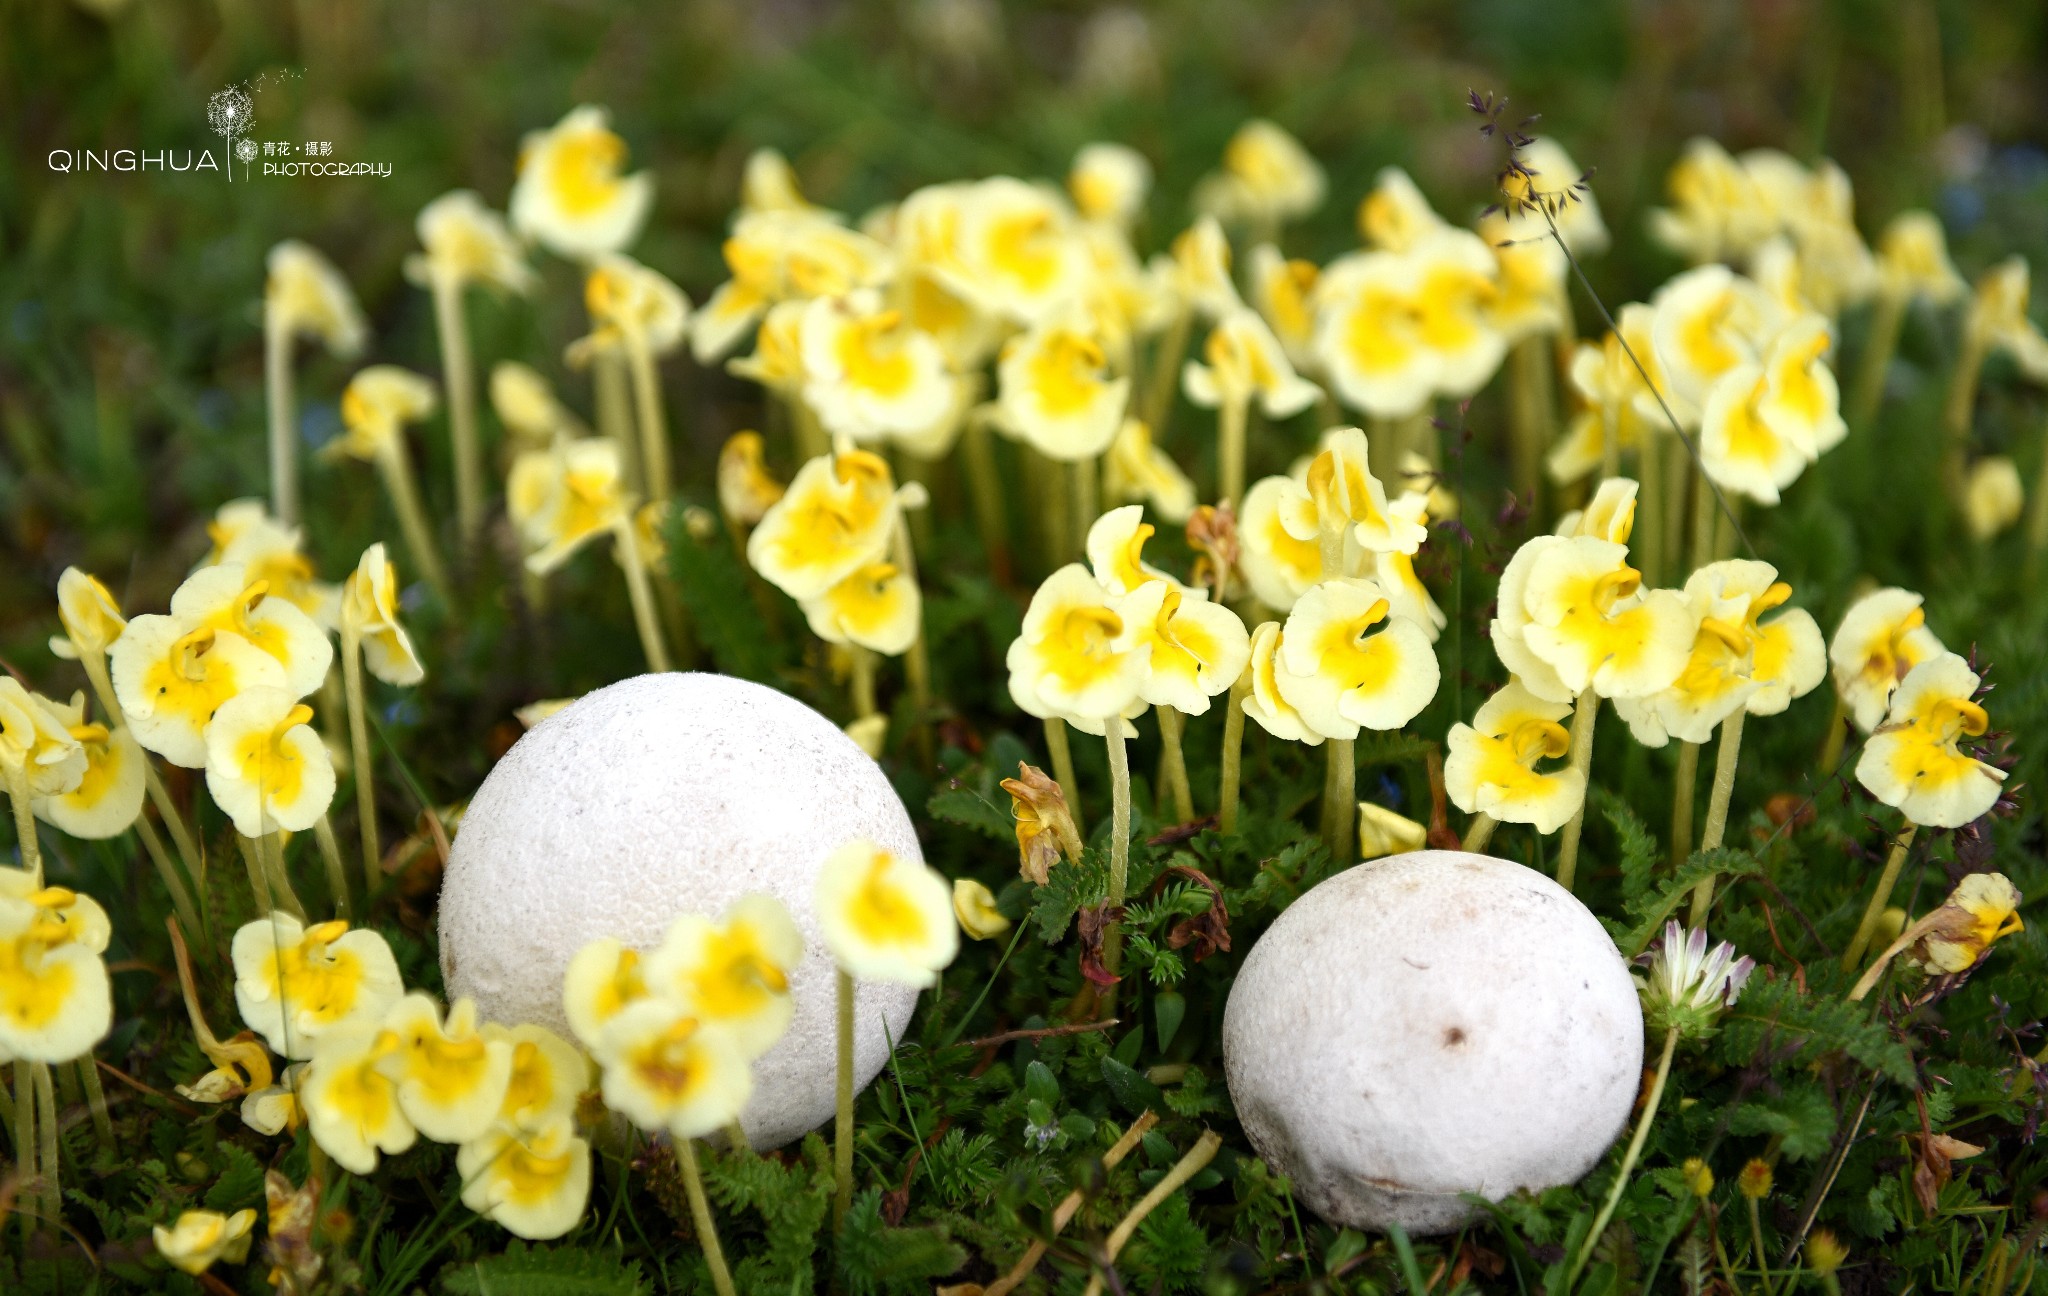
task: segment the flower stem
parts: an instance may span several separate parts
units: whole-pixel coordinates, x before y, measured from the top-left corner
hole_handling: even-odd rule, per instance
[[[1058,717],[1047,717],[1042,723],[1055,778],[1062,790],[1070,814],[1078,830],[1085,836],[1085,819],[1081,811],[1078,795],[1078,786],[1066,724]]]
[[[165,845],[146,815],[138,814],[135,824],[138,834],[157,869],[170,895],[180,924],[197,936],[201,931],[196,907],[189,890],[172,863]]]
[[[1590,685],[1577,698],[1571,732],[1571,768],[1579,772],[1586,787],[1590,788],[1590,771],[1596,722],[1601,699]],[[1561,835],[1557,882],[1569,892],[1573,889],[1586,805],[1583,801],[1564,826]]]
[[[710,1270],[713,1285],[718,1296],[734,1296],[735,1290],[716,1231],[703,1185],[698,1161],[696,1139],[677,1139],[674,1146],[674,1152],[700,1246]]]
[[[633,510],[628,508],[614,528],[637,630],[649,672],[666,673],[672,668],[657,616],[645,563],[642,558]]]
[[[1499,822],[1490,815],[1480,813],[1473,816],[1468,825],[1467,831],[1460,848],[1469,853],[1483,853]]]
[[[2044,552],[2048,550],[2048,429],[2044,429],[2042,441],[2042,457],[2032,498],[2029,502],[2025,533],[2027,552],[2023,572],[2026,588],[2033,588]]]
[[[187,873],[196,883],[203,880],[204,872],[193,838],[163,783],[150,754],[145,753],[143,767],[147,792],[172,839]],[[81,652],[80,660],[96,695],[113,726],[126,728],[127,721],[111,682],[104,652]]]
[[[381,848],[375,800],[375,784],[366,717],[359,633],[344,620],[341,636],[343,674],[349,725],[360,843],[362,847],[366,905],[373,904],[381,877]]]
[[[832,450],[831,442],[816,413],[800,394],[792,393],[790,400],[794,416],[793,425],[799,459],[804,462],[830,454]]]
[[[459,277],[446,273],[434,273],[430,284],[442,358],[443,382],[447,392],[450,430],[454,462],[459,532],[465,548],[475,543],[484,523],[484,491],[476,412],[475,377],[463,307],[463,286]]]
[[[1156,708],[1164,746],[1166,777],[1177,823],[1185,824],[1193,821],[1195,815],[1183,749],[1184,717],[1172,706],[1161,705]]]
[[[85,1093],[96,1135],[102,1149],[113,1151],[113,1132],[108,1104],[95,1060],[90,1052],[75,1060],[80,1081]]]
[[[1098,456],[1085,456],[1070,462],[1069,468],[1072,497],[1071,505],[1076,551],[1085,554],[1087,534],[1100,513],[1099,496],[1100,469]]]
[[[671,496],[671,472],[664,411],[655,357],[645,337],[636,329],[626,329],[625,348],[632,387],[636,419],[643,453],[648,497],[656,504],[666,503]]]
[[[1620,469],[1620,451],[1617,408],[1603,403],[1602,416],[1602,455],[1600,471],[1602,481],[1618,476]]]
[[[290,528],[298,523],[298,497],[292,362],[292,333],[278,316],[266,309],[264,325],[265,343],[265,370],[268,420],[272,510],[281,524]]]
[[[877,713],[875,682],[876,654],[870,650],[857,644],[849,646],[851,661],[851,696],[856,719],[864,719]]]
[[[1551,440],[1553,391],[1551,341],[1545,334],[1533,334],[1516,343],[1511,354],[1509,371],[1513,481],[1516,494],[1533,505],[1540,492],[1540,467],[1542,454]]]
[[[1692,465],[1693,505],[1692,566],[1696,569],[1712,561],[1717,529],[1716,497],[1712,482],[1701,464],[1695,461]]]
[[[413,470],[402,441],[395,436],[379,450],[376,461],[399,519],[401,529],[415,564],[445,607],[452,606],[448,578],[420,499]]]
[[[1670,845],[1673,870],[1683,865],[1692,853],[1693,843],[1692,835],[1698,765],[1702,744],[1681,741],[1675,777]]]
[[[1942,482],[1949,500],[1959,507],[1963,498],[1965,483],[1965,465],[1973,417],[1975,399],[1985,353],[1985,344],[1975,330],[1966,328],[1964,339],[1953,369],[1944,410],[1944,446],[1941,464]]]
[[[282,906],[302,923],[306,921],[308,913],[291,884],[285,865],[282,832],[274,828],[256,841],[255,845],[262,865],[270,880],[274,902],[281,898]]]
[[[6,772],[7,791],[11,805],[24,870],[32,876],[34,889],[41,890],[43,883],[43,866],[36,825],[32,809],[31,788],[26,769],[11,766]]]
[[[1112,816],[1107,904],[1114,911],[1125,903],[1127,887],[1131,802],[1128,758],[1121,716],[1113,715],[1106,718],[1104,728],[1112,787]],[[1120,921],[1113,920],[1104,924],[1102,958],[1103,969],[1114,975],[1120,972],[1122,929]],[[1104,1017],[1114,1014],[1114,986],[1100,997]]]
[[[924,768],[929,769],[934,765],[932,728],[928,720],[931,702],[930,662],[923,628],[921,599],[918,631],[905,654],[905,679],[909,690],[913,720],[912,731]],[[908,523],[900,511],[892,539],[891,559],[903,578],[914,587],[919,583],[914,541]]]
[[[345,870],[338,841],[329,816],[324,813],[315,823],[313,829],[316,841],[326,872],[337,916],[344,919],[350,919],[352,906]]]
[[[1344,868],[1355,862],[1355,838],[1357,809],[1356,786],[1355,739],[1333,739],[1326,741],[1328,777],[1325,792],[1324,841],[1334,867]]]
[[[1735,774],[1739,757],[1746,710],[1738,708],[1722,722],[1712,789],[1702,833],[1701,849],[1706,852],[1719,848],[1724,839]],[[1698,884],[1694,891],[1688,926],[1702,927],[1714,895],[1715,879],[1710,876]]]
[[[42,1212],[46,1221],[54,1225],[61,1220],[62,1200],[60,1180],[61,1161],[59,1137],[60,1121],[49,1062],[34,1062],[32,1069],[38,1107],[39,1166],[42,1189]]]
[[[640,465],[640,455],[635,443],[625,359],[616,348],[599,348],[593,358],[593,377],[595,412],[598,433],[617,445],[626,484],[631,491],[644,491],[644,477]]]
[[[1772,1286],[1768,1269],[1768,1263],[1761,1226],[1760,1211],[1757,1197],[1747,1197],[1747,1206],[1757,1261],[1759,1284],[1765,1296],[1773,1296]]]
[[[835,1189],[833,1219],[835,1233],[840,1226],[852,1198],[853,1139],[855,983],[851,975],[842,969],[837,974],[837,1066],[834,1155]]]
[[[1190,1149],[1129,1211],[1111,1233],[1105,1245],[1105,1259],[1113,1262],[1146,1217],[1209,1164],[1221,1146],[1221,1135],[1206,1129]],[[1103,1290],[1103,1281],[1099,1269],[1091,1278],[1083,1296],[1094,1296]]]
[[[1224,720],[1219,797],[1218,828],[1221,833],[1228,834],[1236,830],[1239,800],[1244,723],[1243,704],[1251,689],[1251,672],[1248,666],[1230,690]]]
[[[36,1106],[31,1069],[34,1064],[17,1058],[12,1065],[14,1085],[13,1134],[17,1176],[25,1188],[36,1180],[38,1170],[38,1146],[35,1117]],[[25,1235],[33,1233],[36,1221],[25,1211],[22,1216]]]
[[[1192,311],[1184,306],[1174,316],[1155,353],[1155,364],[1144,410],[1144,418],[1157,443],[1163,439],[1174,403],[1175,393],[1181,380],[1181,369],[1192,327]]]
[[[1604,1229],[1611,1218],[1642,1150],[1665,1088],[1678,1038],[1678,1030],[1674,1027],[1667,1030],[1661,1057],[1645,1104],[1615,1180],[1567,1275],[1564,1289],[1569,1291],[1587,1263]]]
[[[1248,409],[1248,400],[1226,398],[1219,409],[1219,498],[1234,510],[1240,506],[1244,488]]]
[[[1844,954],[1841,966],[1846,973],[1855,970],[1876,931],[1887,902],[1904,864],[1918,827],[1907,820],[1904,830],[1894,843],[1876,888],[1853,938]]]
[[[960,449],[974,508],[975,519],[992,577],[1000,587],[1010,580],[1010,556],[1008,550],[1003,488],[997,472],[991,434],[984,419],[970,417],[963,432]]]
[[[1845,414],[1847,426],[1858,431],[1866,429],[1874,418],[1882,402],[1886,375],[1900,336],[1908,299],[1907,294],[1881,290],[1875,298],[1862,354]]]

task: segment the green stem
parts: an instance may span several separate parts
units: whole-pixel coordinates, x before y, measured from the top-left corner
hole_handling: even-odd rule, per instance
[[[1072,498],[1072,520],[1077,551],[1085,553],[1087,534],[1100,513],[1099,496],[1100,471],[1098,457],[1085,457],[1069,462]]]
[[[308,919],[308,912],[296,894],[285,867],[282,833],[274,828],[257,841],[256,846],[261,862],[271,882],[273,898],[281,898],[283,907],[303,923]]]
[[[618,448],[624,479],[629,490],[638,493],[645,489],[644,475],[640,466],[641,457],[635,442],[625,358],[617,348],[605,347],[597,350],[593,358],[593,380],[597,430]]]
[[[1944,444],[1941,466],[1942,481],[1949,500],[1958,507],[1962,503],[1965,485],[1965,464],[1973,419],[1975,399],[1985,353],[1985,342],[1971,329],[1966,329],[1965,338],[1956,360],[1944,409]]]
[[[1221,833],[1230,834],[1236,830],[1239,801],[1244,723],[1243,703],[1251,691],[1251,672],[1248,666],[1230,690],[1224,720],[1219,797],[1218,828]]]
[[[1846,410],[1846,423],[1852,429],[1863,431],[1871,424],[1882,402],[1886,375],[1900,336],[1908,300],[1907,294],[1881,290],[1874,301],[1863,351]]]
[[[366,716],[359,633],[344,620],[341,636],[342,658],[360,839],[362,849],[366,905],[373,905],[381,880],[381,847],[375,799],[375,786]]]
[[[1757,1198],[1747,1197],[1747,1206],[1757,1260],[1759,1283],[1765,1296],[1773,1296],[1772,1288],[1760,1219],[1760,1208]]]
[[[735,1290],[715,1228],[697,1161],[697,1145],[695,1140],[680,1139],[675,1142],[674,1151],[700,1246],[707,1262],[717,1296],[734,1296]]]
[[[1192,311],[1184,306],[1172,320],[1155,354],[1155,363],[1143,415],[1156,443],[1162,443],[1174,402],[1175,393],[1181,380],[1180,372],[1192,329]]]
[[[1834,692],[1834,702],[1828,727],[1818,761],[1818,771],[1823,778],[1830,777],[1841,758],[1848,734],[1848,712],[1846,700],[1837,688]]]
[[[17,1058],[12,1065],[14,1087],[13,1132],[16,1172],[25,1195],[38,1175],[38,1146],[35,1117],[36,1105],[31,1070],[34,1064]],[[33,1233],[36,1221],[25,1211],[22,1216],[25,1235]]]
[[[1692,567],[1696,569],[1712,561],[1718,523],[1715,492],[1711,481],[1700,463],[1693,463],[1693,512]]]
[[[852,976],[842,969],[837,973],[837,1065],[834,1154],[835,1189],[833,1221],[836,1234],[851,1203],[852,1186],[854,1122],[854,1033],[856,988]]]
[[[1325,742],[1328,778],[1325,793],[1325,844],[1335,868],[1344,868],[1355,862],[1355,838],[1357,809],[1356,786],[1355,739],[1333,739]]]
[[[658,504],[666,503],[671,496],[671,472],[664,411],[655,357],[645,337],[635,328],[625,330],[625,347],[646,473],[646,488],[649,499]]]
[[[1618,424],[1618,410],[1603,402],[1602,413],[1602,456],[1600,472],[1602,481],[1620,475],[1620,450]]]
[[[96,1061],[89,1052],[75,1061],[84,1091],[96,1135],[102,1150],[114,1151],[112,1123],[104,1088],[99,1076]]]
[[[313,829],[316,841],[326,872],[337,916],[343,919],[351,919],[352,907],[345,870],[338,841],[329,817],[324,812],[315,823]]]
[[[1248,413],[1248,401],[1225,398],[1219,411],[1219,497],[1235,511],[1240,506],[1244,489]]]
[[[931,707],[931,673],[921,610],[917,633],[904,656],[906,682],[910,696],[913,724],[912,732],[924,767],[928,770],[934,766],[933,731],[928,718]],[[900,511],[892,539],[891,558],[902,577],[913,587],[918,586],[918,566],[910,527]]]
[[[1193,822],[1195,815],[1183,749],[1184,717],[1172,706],[1161,705],[1156,708],[1161,731],[1165,756],[1166,777],[1177,822],[1183,824]]]
[[[6,770],[6,781],[24,870],[30,874],[33,881],[33,889],[40,890],[43,884],[43,866],[36,824],[33,813],[31,787],[25,768],[11,767]]]
[[[1590,683],[1577,699],[1571,733],[1571,768],[1579,772],[1590,797],[1590,773],[1595,727],[1601,699]],[[1557,882],[1569,892],[1574,888],[1578,853],[1584,824],[1585,805],[1583,801],[1562,829],[1557,877]]]
[[[1112,787],[1112,816],[1107,904],[1113,911],[1124,904],[1127,888],[1131,802],[1129,765],[1122,716],[1112,715],[1105,719],[1104,729]],[[1104,968],[1113,975],[1120,971],[1122,930],[1120,921],[1110,921],[1104,927],[1102,962]],[[1110,1016],[1114,1008],[1114,986],[1101,996],[1103,1015]]]
[[[791,393],[790,400],[794,416],[793,423],[799,457],[804,462],[830,454],[832,450],[831,441],[815,412],[799,393]]]
[[[1894,843],[1874,893],[1867,906],[1858,928],[1843,957],[1841,966],[1845,972],[1854,972],[1876,931],[1886,905],[1908,855],[1918,827],[1907,820],[1904,830]]]
[[[1722,722],[1713,783],[1701,840],[1701,850],[1706,851],[1717,849],[1723,843],[1739,756],[1746,710],[1738,709]],[[1714,895],[1714,877],[1708,877],[1695,887],[1689,919],[1689,927],[1702,927]]]
[[[459,532],[466,550],[474,544],[481,533],[484,520],[484,493],[480,446],[477,426],[475,378],[463,305],[463,285],[458,275],[438,272],[432,275],[431,292],[442,358],[443,380],[447,392],[451,441],[454,460]]]
[[[1683,865],[1692,852],[1692,835],[1698,764],[1702,744],[1681,741],[1674,784],[1671,836],[1671,863],[1674,870]]]
[[[962,436],[961,454],[973,503],[976,523],[993,578],[1000,587],[1010,580],[1010,558],[1008,550],[1003,488],[997,472],[991,433],[984,419],[970,417]]]
[[[1540,464],[1553,434],[1553,390],[1551,342],[1546,334],[1533,334],[1516,343],[1511,354],[1509,374],[1511,454],[1515,493],[1533,506],[1541,491]]]
[[[666,673],[672,668],[657,616],[647,570],[640,551],[638,535],[632,508],[628,507],[614,529],[637,630],[649,672]]]
[[[1069,813],[1078,829],[1085,837],[1086,829],[1078,795],[1078,784],[1066,724],[1057,717],[1049,717],[1043,720],[1043,729],[1056,780],[1062,789]]]
[[[850,645],[851,663],[851,696],[856,719],[864,719],[877,713],[875,682],[876,653],[859,645]]]
[[[1467,831],[1460,848],[1469,853],[1483,853],[1499,822],[1488,814],[1480,813],[1473,816],[1468,825]]]
[[[42,1211],[45,1219],[54,1226],[60,1222],[62,1209],[60,1140],[60,1119],[53,1086],[50,1063],[34,1062],[32,1068],[38,1107],[39,1166],[42,1188]]]
[[[1639,1157],[1660,1104],[1669,1074],[1678,1036],[1676,1026],[1667,1030],[1661,1057],[1643,1111],[1627,1149],[1616,1178],[1566,1277],[1564,1289],[1569,1291],[1586,1265],[1616,1207]]]
[[[449,582],[419,495],[413,469],[401,439],[395,436],[377,452],[376,462],[390,496],[409,550],[416,565],[445,608],[452,606]]]
[[[2048,550],[2048,429],[2044,429],[2040,464],[2033,494],[2029,501],[2025,533],[2027,552],[2023,573],[2026,587],[2033,588],[2044,552]]]
[[[290,528],[298,523],[298,494],[292,362],[292,333],[275,314],[267,310],[264,323],[265,346],[265,370],[268,422],[272,510],[281,524]]]
[[[137,832],[168,890],[180,925],[197,939],[201,931],[196,907],[188,888],[173,865],[163,842],[146,816],[139,814],[135,822]]]

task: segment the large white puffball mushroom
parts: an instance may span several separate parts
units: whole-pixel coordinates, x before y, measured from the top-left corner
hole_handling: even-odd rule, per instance
[[[903,858],[923,859],[910,819],[879,766],[826,718],[782,692],[713,673],[646,674],[595,691],[535,726],[498,762],[470,802],[454,844],[440,898],[440,951],[448,996],[473,996],[483,1017],[505,1023],[538,1023],[569,1037],[562,999],[563,975],[572,956],[589,941],[607,935],[644,951],[657,946],[673,918],[691,911],[715,916],[744,893],[764,892],[783,902],[806,940],[806,954],[790,978],[795,1013],[787,1035],[754,1064],[755,1091],[740,1121],[756,1148],[780,1147],[827,1121],[835,1110],[837,981],[812,902],[819,867],[838,846],[867,838]],[[885,1064],[891,1039],[902,1039],[917,1001],[915,988],[862,982],[856,998],[856,1081],[864,1087]]]
[[[1224,1062],[1231,1098],[1250,1140],[1264,1158],[1291,1178],[1296,1196],[1332,1222],[1372,1229],[1398,1223],[1412,1235],[1453,1231],[1477,1214],[1458,1194],[1472,1192],[1491,1199],[1575,1181],[1593,1167],[1623,1128],[1638,1090],[1643,1056],[1642,1012],[1625,961],[1591,911],[1549,878],[1517,863],[1456,851],[1422,851],[1357,866],[1320,883],[1287,908],[1250,950],[1232,989],[1223,1023]]]

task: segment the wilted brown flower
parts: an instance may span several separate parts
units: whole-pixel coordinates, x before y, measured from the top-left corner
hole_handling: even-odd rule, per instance
[[[1000,787],[1011,795],[1016,835],[1020,852],[1020,874],[1037,885],[1046,884],[1051,867],[1064,855],[1070,861],[1078,861],[1083,845],[1060,785],[1040,769],[1020,761],[1018,778],[1002,780]]]
[[[785,489],[766,469],[761,434],[753,431],[741,431],[730,437],[722,447],[717,468],[717,489],[721,509],[730,525],[750,527],[758,523],[769,508],[783,497]]]
[[[1209,587],[1218,604],[1224,601],[1231,573],[1236,569],[1239,556],[1239,545],[1236,520],[1230,504],[1225,502],[1217,505],[1203,505],[1196,508],[1186,525],[1186,541],[1198,554],[1191,573],[1195,583]]]

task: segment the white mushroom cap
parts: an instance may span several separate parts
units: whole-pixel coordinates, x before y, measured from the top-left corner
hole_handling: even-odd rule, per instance
[[[1643,1054],[1643,1019],[1625,961],[1590,910],[1549,878],[1517,863],[1454,851],[1422,851],[1361,865],[1327,879],[1292,904],[1259,939],[1244,961],[1225,1010],[1223,1041],[1228,1089],[1247,1134],[1261,1155],[1292,1179],[1297,1197],[1330,1221],[1375,1229],[1397,1222],[1412,1234],[1450,1232],[1476,1215],[1458,1194],[1476,1192],[1491,1199],[1574,1181],[1594,1166],[1626,1122],[1639,1086]]]
[[[534,1023],[568,1035],[562,1002],[563,973],[578,948],[603,935],[649,951],[682,912],[717,914],[742,894],[762,891],[782,901],[806,939],[806,956],[791,976],[794,1018],[786,1036],[755,1063],[755,1092],[740,1121],[753,1145],[779,1147],[827,1121],[834,1111],[836,982],[811,901],[814,879],[825,858],[844,842],[867,837],[900,856],[923,859],[912,823],[880,767],[826,718],[790,697],[755,683],[712,674],[670,673],[632,678],[594,692],[538,724],[493,768],[464,813],[439,900],[441,961],[449,997],[473,996],[484,1018],[507,1024]],[[857,996],[856,1080],[865,1087],[887,1060],[889,1039],[902,1039],[918,997],[910,987],[864,982]]]

